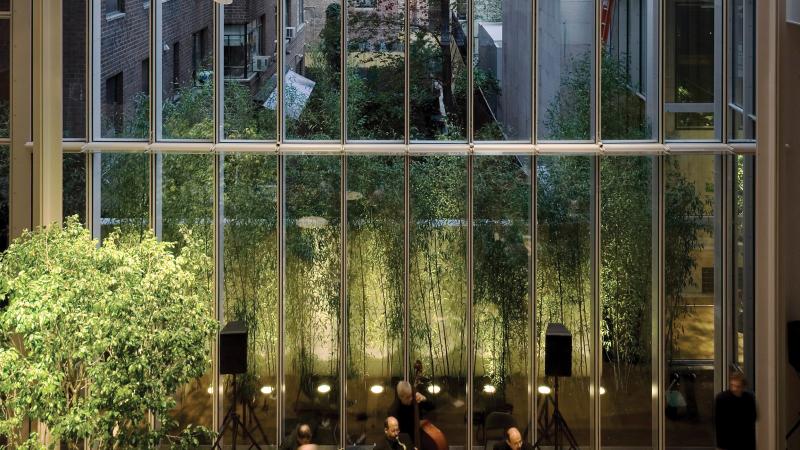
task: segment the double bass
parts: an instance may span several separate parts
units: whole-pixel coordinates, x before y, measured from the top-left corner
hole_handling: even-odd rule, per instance
[[[414,445],[417,450],[449,450],[447,440],[443,432],[434,425],[428,420],[420,420],[419,405],[417,401],[417,387],[422,374],[423,367],[421,361],[417,360],[414,365],[415,375],[412,385],[412,400],[414,408],[414,424],[416,428],[415,432]]]

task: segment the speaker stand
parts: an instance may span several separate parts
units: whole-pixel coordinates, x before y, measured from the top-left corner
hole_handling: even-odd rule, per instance
[[[211,448],[213,450],[217,449],[222,450],[222,441],[225,431],[230,428],[232,435],[232,450],[237,450],[237,440],[240,427],[243,434],[247,439],[250,444],[247,448],[261,450],[261,448],[250,431],[242,421],[238,413],[237,408],[239,401],[237,391],[236,374],[233,374],[233,392],[232,403],[225,415],[217,437]],[[243,402],[243,411],[249,411],[265,443],[269,442],[259,421],[252,408],[248,403]]]
[[[559,387],[559,377],[555,377],[553,395],[552,400],[549,395],[546,398],[544,407],[539,415],[538,422],[540,429],[540,435],[534,444],[533,448],[537,450],[542,450],[544,441],[552,441],[554,450],[562,450],[562,437],[567,445],[569,444],[568,450],[579,450],[577,442],[566,421],[560,412],[558,399]],[[550,403],[553,407],[552,413],[550,413]]]

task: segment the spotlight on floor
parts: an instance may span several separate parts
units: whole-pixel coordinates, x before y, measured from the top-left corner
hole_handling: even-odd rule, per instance
[[[487,384],[483,386],[483,392],[489,394],[494,394],[496,391],[496,387],[490,384]]]
[[[440,393],[441,389],[441,388],[439,385],[433,384],[429,386],[428,385],[427,391],[431,394],[435,394],[433,395]]]
[[[268,385],[265,385],[261,387],[260,392],[265,395],[269,395],[273,393],[274,392],[274,388],[273,387]]]
[[[544,385],[540,385],[537,389],[538,393],[539,393],[543,395],[549,395],[551,392],[551,388],[548,386]]]
[[[384,390],[383,386],[377,384],[370,387],[370,392],[377,395],[378,394],[380,394],[384,392]]]
[[[330,392],[331,390],[331,386],[328,384],[321,384],[317,387],[317,391],[322,394],[325,394]]]

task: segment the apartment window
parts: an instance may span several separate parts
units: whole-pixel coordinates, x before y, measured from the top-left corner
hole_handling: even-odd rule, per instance
[[[173,84],[178,88],[180,81],[180,42],[174,42],[172,47],[173,51]]]
[[[105,4],[106,14],[121,12],[125,12],[124,5],[124,0],[105,0]]]
[[[123,73],[120,72],[106,79],[105,84],[105,101],[111,120],[111,124],[116,132],[121,131],[123,123]]]
[[[141,63],[141,90],[145,95],[149,95],[149,71],[150,65],[149,58],[145,58]]]
[[[702,294],[714,294],[714,267],[702,267]]]
[[[234,25],[226,24],[224,32],[224,76],[227,78],[244,78],[246,73],[246,68],[247,48],[246,43],[247,37],[245,24],[236,24]]]
[[[374,8],[376,5],[376,0],[356,0],[355,2],[355,6],[361,8]]]
[[[204,28],[192,34],[193,45],[192,58],[192,68],[194,73],[196,74],[203,70],[204,58],[206,54],[206,44],[207,28]]]

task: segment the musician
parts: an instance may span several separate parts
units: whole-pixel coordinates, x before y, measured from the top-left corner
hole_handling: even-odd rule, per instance
[[[411,385],[408,381],[401,381],[397,383],[396,393],[396,397],[393,403],[390,407],[387,415],[396,419],[399,424],[399,433],[403,433],[407,434],[412,442],[414,441],[417,427],[414,422],[414,412],[413,391]],[[416,402],[418,403],[421,419],[425,412],[432,410],[434,407],[423,394],[416,392]]]
[[[281,450],[298,450],[302,447],[312,444],[312,430],[310,425],[306,423],[300,423],[297,427],[286,439],[281,447]]]
[[[401,434],[398,421],[395,417],[389,416],[384,420],[384,438],[377,443],[374,450],[411,450],[413,446],[408,439],[407,434]]]
[[[523,440],[521,433],[516,427],[511,427],[505,432],[506,440],[498,442],[493,446],[493,450],[532,450],[531,444]]]

